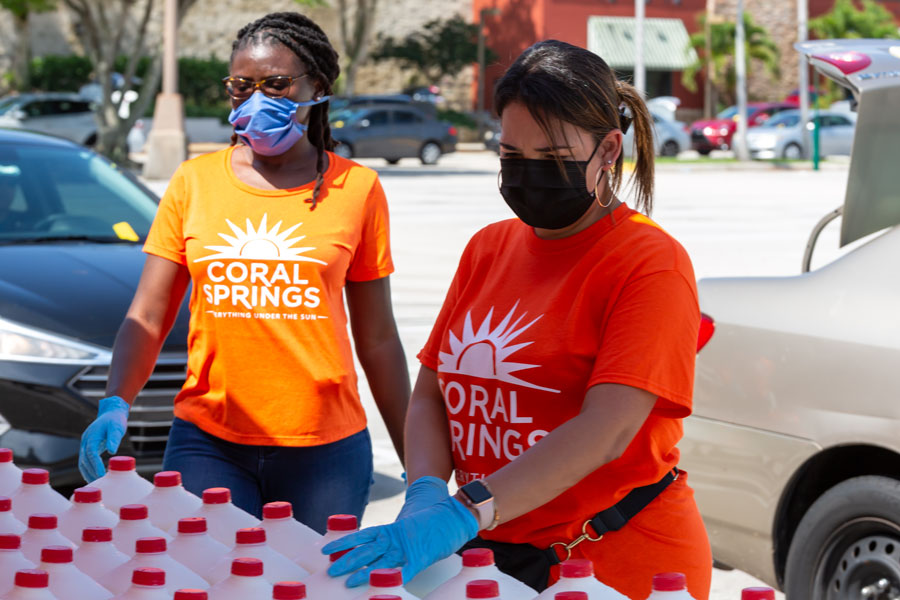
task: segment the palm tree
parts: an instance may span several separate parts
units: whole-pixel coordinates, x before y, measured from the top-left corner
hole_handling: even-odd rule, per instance
[[[712,63],[712,84],[714,95],[726,105],[735,104],[735,89],[736,77],[734,65],[734,57],[736,30],[736,23],[732,21],[715,22],[709,27],[711,56],[707,57],[705,27],[706,15],[701,14],[698,18],[700,31],[690,36],[689,47],[695,50],[698,57],[697,61],[683,70],[682,81],[686,88],[692,91],[697,90],[696,75],[701,72],[707,72],[708,60]],[[744,13],[747,61],[757,61],[762,64],[769,75],[776,78],[780,75],[779,63],[780,53],[765,28],[756,24],[749,13]]]
[[[863,0],[861,10],[857,10],[852,0],[836,0],[832,10],[828,13],[809,21],[809,29],[820,39],[865,38],[898,38],[898,28],[890,11],[872,0]]]

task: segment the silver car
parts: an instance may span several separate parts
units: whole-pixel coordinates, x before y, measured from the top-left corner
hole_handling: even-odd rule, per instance
[[[676,156],[681,152],[690,149],[690,137],[685,123],[675,120],[663,112],[651,108],[650,112],[653,121],[654,135],[654,147],[656,155],[672,157]],[[630,157],[634,155],[634,128],[630,126],[623,139],[623,146],[625,155]]]
[[[856,118],[853,112],[821,110],[811,115],[804,128],[800,123],[801,115],[800,110],[786,110],[772,117],[763,125],[751,128],[747,134],[747,143],[752,157],[756,159],[800,159],[811,156],[813,122],[819,127],[819,147],[821,156],[842,155],[851,155]]]
[[[785,591],[789,600],[900,599],[900,340],[900,171],[896,154],[900,141],[900,47],[895,40],[840,40],[803,43],[796,46],[819,71],[852,91],[858,103],[858,119],[844,205],[823,218],[811,234],[801,274],[792,277],[705,279],[698,283],[700,306],[705,316],[697,361],[693,416],[686,420],[681,464],[689,473],[717,562],[746,571]],[[811,254],[823,225],[841,216],[841,246],[855,243],[835,261],[810,272]]]

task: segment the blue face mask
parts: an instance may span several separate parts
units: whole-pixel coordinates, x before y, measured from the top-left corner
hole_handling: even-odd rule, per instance
[[[228,120],[234,127],[237,134],[256,152],[262,155],[271,156],[283,154],[302,138],[308,126],[296,121],[296,112],[299,107],[316,105],[326,101],[331,97],[325,96],[320,99],[301,102],[295,102],[286,97],[278,98],[271,98],[258,91],[231,112]]]

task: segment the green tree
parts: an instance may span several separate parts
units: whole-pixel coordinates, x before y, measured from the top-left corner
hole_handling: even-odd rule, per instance
[[[852,0],[836,0],[831,11],[809,21],[809,29],[820,39],[863,38],[899,38],[897,25],[890,11],[873,0],[862,0],[862,9],[857,9]]]
[[[379,46],[372,56],[376,60],[398,60],[402,66],[415,70],[424,80],[416,83],[431,83],[438,82],[446,76],[456,76],[463,68],[477,62],[478,34],[478,25],[466,22],[463,18],[457,15],[449,19],[436,19],[425,24],[421,30],[412,33],[401,40],[397,40],[391,37],[379,37]],[[485,61],[489,63],[497,60],[497,55],[489,48],[485,48]]]
[[[13,49],[12,67],[9,74],[5,76],[6,84],[18,90],[26,90],[29,86],[29,68],[31,60],[30,49],[30,41],[29,18],[32,13],[46,12],[56,8],[55,0],[0,0],[0,8],[4,9],[12,14],[14,28],[16,32],[16,38]]]
[[[700,31],[690,36],[689,47],[696,51],[699,59],[683,71],[682,81],[686,88],[695,92],[697,88],[696,75],[702,72],[707,72],[707,64],[712,61],[712,73],[713,103],[714,107],[720,100],[723,104],[730,105],[736,102],[736,76],[734,55],[735,51],[736,25],[734,21],[713,22],[710,28],[710,39],[711,56],[706,56],[706,39],[704,33],[706,16],[701,14],[698,18]],[[779,62],[780,54],[775,44],[764,27],[756,24],[749,13],[744,13],[744,22],[746,41],[746,53],[748,68],[752,60],[762,64],[769,75],[776,78],[780,75]]]

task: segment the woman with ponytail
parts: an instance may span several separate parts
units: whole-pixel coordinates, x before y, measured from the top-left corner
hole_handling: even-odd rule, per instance
[[[190,283],[191,287],[187,378],[174,403],[175,416],[164,457],[164,469],[181,471],[185,488],[197,494],[213,486],[229,487],[234,504],[258,517],[265,502],[291,500],[296,518],[323,533],[330,514],[347,513],[362,517],[373,475],[371,444],[359,396],[344,304],[345,294],[356,352],[398,453],[402,456],[403,425],[409,394],[408,373],[391,306],[389,275],[392,271],[386,198],[375,172],[334,154],[328,119],[328,101],[339,72],[338,57],[321,28],[301,13],[271,13],[238,31],[224,87],[232,101],[233,142],[230,148],[186,161],[173,176],[144,247],[148,257],[138,289],[115,343],[107,390],[96,419],[83,434],[80,467],[88,482],[103,474],[102,451],[115,452],[126,430],[130,405],[150,375]]]
[[[406,580],[435,561],[467,547],[491,547],[498,567],[540,591],[558,578],[560,561],[572,558],[588,559],[598,580],[634,600],[647,598],[655,573],[683,572],[692,598],[708,598],[712,560],[707,536],[685,473],[677,468],[683,417],[690,415],[695,352],[700,318],[692,266],[684,248],[650,219],[654,183],[652,125],[646,106],[635,88],[618,80],[600,56],[560,41],[543,41],[526,50],[497,83],[493,102],[502,122],[499,192],[518,218],[489,225],[476,234],[467,246],[431,336],[419,356],[422,366],[411,398],[406,427],[406,465],[410,484],[403,509],[394,524],[367,529],[325,546],[324,553],[354,548],[330,567],[331,575],[353,572],[349,585],[362,583],[371,568],[402,566]],[[623,181],[622,138],[628,126],[635,128],[634,209],[618,197]],[[450,497],[447,480],[454,475],[460,490]]]

